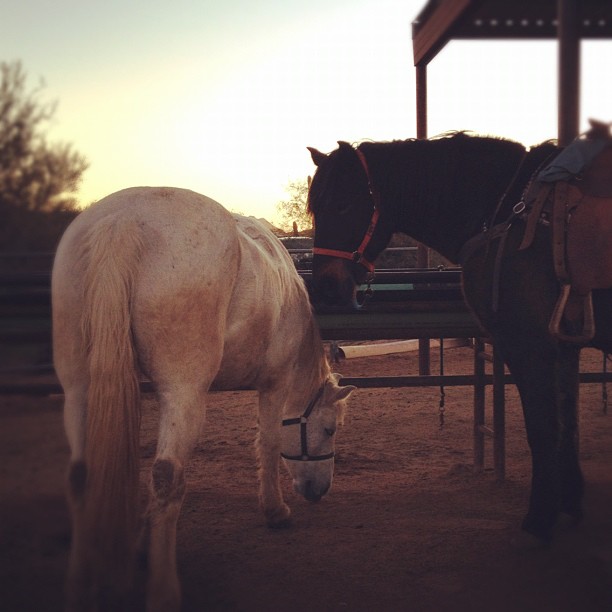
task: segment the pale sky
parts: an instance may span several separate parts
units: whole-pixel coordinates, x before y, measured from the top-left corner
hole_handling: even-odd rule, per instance
[[[21,60],[31,89],[43,78],[46,84],[42,99],[59,103],[49,138],[69,142],[90,161],[78,197],[85,204],[128,186],[157,185],[185,187],[210,196],[232,210],[275,221],[278,201],[287,198],[286,185],[315,171],[306,146],[332,151],[338,141],[405,139],[416,136],[415,79],[412,57],[411,22],[425,5],[426,0],[149,0],[3,0],[0,30],[0,61]],[[454,42],[450,43],[429,66],[429,135],[449,130],[466,130],[512,138],[529,145],[557,136],[557,51],[555,42]],[[581,129],[586,129],[588,116],[612,121],[612,41],[582,42]]]

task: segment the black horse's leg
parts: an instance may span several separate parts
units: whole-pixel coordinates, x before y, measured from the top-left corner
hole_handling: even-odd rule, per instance
[[[560,511],[566,512],[576,519],[580,518],[583,485],[577,455],[577,446],[578,348],[568,345],[561,345],[548,333],[548,324],[559,293],[559,287],[554,271],[549,234],[545,231],[539,232],[529,250],[517,250],[523,234],[523,227],[519,223],[510,230],[505,250],[505,260],[501,270],[496,270],[497,254],[495,247],[484,251],[464,263],[463,274],[464,295],[483,325],[493,337],[514,377],[522,402],[527,436],[532,456],[532,478],[529,508],[523,522],[523,530],[543,540],[549,540]],[[604,325],[612,299],[612,290],[609,295],[598,294],[595,304],[598,333],[609,328]],[[493,303],[495,278],[501,279],[497,309]],[[612,337],[612,333],[601,337],[603,342]]]
[[[578,409],[579,387],[579,360],[580,352],[579,348],[569,345],[562,345],[559,349],[559,354],[557,372],[557,380],[559,415],[560,431],[558,458],[561,491],[560,510],[570,515],[575,522],[579,521],[582,517],[582,501],[584,486],[583,478],[578,459]]]
[[[549,341],[538,342],[536,337],[530,342],[516,342],[516,336],[505,340],[503,334],[495,337],[514,379],[521,397],[528,441],[532,457],[532,473],[531,492],[528,511],[521,526],[524,530],[542,540],[548,541],[559,512],[561,492],[561,481],[558,460],[559,436],[560,430],[557,406],[556,372],[557,356],[556,347]]]

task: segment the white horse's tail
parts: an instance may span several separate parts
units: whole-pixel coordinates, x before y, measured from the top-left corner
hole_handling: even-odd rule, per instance
[[[81,536],[88,541],[94,590],[103,598],[124,591],[132,578],[138,524],[140,395],[131,322],[131,307],[134,278],[142,249],[142,241],[137,224],[111,217],[98,222],[88,234],[88,264],[84,279],[84,301],[82,330],[87,349],[90,380],[88,398],[85,460],[87,475],[85,497],[83,503]]]

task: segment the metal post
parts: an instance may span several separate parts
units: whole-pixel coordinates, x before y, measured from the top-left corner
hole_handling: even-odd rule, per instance
[[[427,64],[416,65],[416,89],[417,139],[426,139],[428,134],[427,127]],[[419,243],[417,254],[417,263],[418,267],[425,268],[429,266],[429,250],[423,245]]]
[[[416,94],[417,134],[417,138],[422,139],[427,138],[427,64],[416,65]]]
[[[503,359],[497,346],[494,343],[493,348],[493,417],[494,453],[494,466],[496,477],[498,481],[503,481],[505,477],[505,383],[504,379],[505,375],[505,368]]]
[[[566,146],[579,134],[580,61],[580,47],[578,5],[577,0],[557,0],[558,36],[558,138],[560,146]]]
[[[427,64],[420,64],[416,66],[416,92],[417,138],[422,139],[427,138]],[[419,375],[431,375],[430,354],[430,344],[429,339],[419,339]],[[426,246],[419,243],[417,247],[417,265],[420,269],[429,267],[429,252]]]
[[[483,340],[479,338],[474,338],[474,390],[473,413],[473,463],[475,471],[484,471],[485,434],[483,430],[485,423],[485,394],[486,390],[485,373],[485,344]]]

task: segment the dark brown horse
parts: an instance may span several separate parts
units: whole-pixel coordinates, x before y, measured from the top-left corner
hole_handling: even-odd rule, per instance
[[[372,263],[396,231],[406,233],[463,267],[464,297],[483,327],[498,346],[520,392],[532,460],[532,484],[529,508],[521,527],[541,540],[549,540],[561,512],[578,521],[582,514],[583,481],[577,453],[577,412],[580,343],[560,341],[549,333],[549,323],[561,290],[553,264],[550,227],[545,221],[535,224],[535,236],[528,248],[520,249],[526,226],[521,199],[532,174],[558,150],[549,142],[527,151],[521,144],[502,139],[475,137],[460,133],[436,139],[361,144],[357,149],[344,142],[328,156],[310,148],[317,169],[310,188],[309,206],[315,222],[315,231],[312,293],[315,304],[331,307],[352,307],[356,285],[363,283],[373,269]],[[612,289],[603,288],[592,292],[596,333],[589,345],[608,351],[612,350]]]

